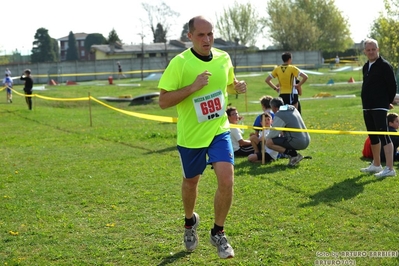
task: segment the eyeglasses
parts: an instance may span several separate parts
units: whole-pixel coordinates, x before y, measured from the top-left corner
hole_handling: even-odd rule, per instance
[[[229,115],[234,116],[238,116],[238,113],[232,113]]]

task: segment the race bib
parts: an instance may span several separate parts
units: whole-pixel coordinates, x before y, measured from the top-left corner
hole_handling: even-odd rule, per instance
[[[193,98],[193,102],[197,117],[199,123],[207,121],[218,118],[224,115],[225,110],[224,109],[224,102],[225,102],[223,94],[221,90],[219,90],[204,96]]]

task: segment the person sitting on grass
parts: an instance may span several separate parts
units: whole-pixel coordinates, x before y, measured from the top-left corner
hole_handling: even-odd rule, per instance
[[[397,132],[397,131],[399,127],[399,115],[396,113],[388,113],[387,116],[388,126],[389,132]],[[390,135],[390,137],[394,147],[393,151],[394,161],[399,161],[399,154],[398,150],[399,144],[399,136],[394,135]],[[362,151],[363,157],[373,159],[373,157],[371,149],[371,142],[369,137],[367,137]],[[383,149],[381,149],[380,155],[382,163],[386,161],[385,157],[385,153]]]
[[[264,142],[264,138],[268,135],[270,131],[270,127],[272,123],[272,117],[270,113],[266,112],[265,113],[261,115],[261,124],[264,129],[260,131],[259,136],[253,135],[250,136],[250,141],[251,141],[254,152],[253,154],[248,155],[248,161],[251,162],[258,162],[262,161],[262,139]],[[277,159],[278,155],[278,152],[273,150],[269,148],[265,145],[264,147],[265,151],[265,162],[271,162]]]
[[[230,130],[231,140],[234,152],[234,156],[247,156],[254,153],[254,151],[250,140],[247,140],[242,137],[243,131],[239,128],[230,128]],[[239,116],[237,109],[235,108],[237,107],[230,107],[232,106],[228,107],[226,111],[228,118],[230,124],[238,124],[238,122],[243,118]]]
[[[268,113],[270,114],[272,119],[274,118],[274,114],[272,110],[271,109],[270,102],[273,98],[273,97],[269,95],[265,95],[260,98],[260,102],[261,106],[263,113],[258,116],[256,118],[253,124],[253,127],[257,127],[258,128],[262,127],[261,123],[261,119],[262,115],[264,113]],[[251,135],[255,134],[255,135],[259,136],[260,129],[255,129],[255,132],[250,134]]]

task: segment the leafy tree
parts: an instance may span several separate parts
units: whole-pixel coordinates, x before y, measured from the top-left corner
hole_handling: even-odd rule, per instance
[[[220,37],[225,40],[234,42],[235,44],[237,41],[242,45],[248,45],[252,46],[255,45],[257,36],[261,32],[262,28],[260,23],[261,19],[258,14],[256,8],[249,2],[245,4],[240,4],[235,1],[232,7],[225,9],[222,15],[217,18],[216,28],[218,29]]]
[[[55,61],[59,61],[60,57],[60,51],[58,43],[58,40],[53,38],[51,38],[51,40],[54,52],[55,52]]]
[[[119,37],[117,33],[114,28],[110,31],[110,32],[108,36],[107,43],[110,44],[115,44],[117,42],[123,43],[122,42]]]
[[[187,35],[189,31],[188,23],[185,23],[183,27],[183,29],[181,33],[180,41],[184,42],[188,42],[190,41]]]
[[[329,0],[315,0],[311,1],[305,0],[270,0],[267,5],[268,18],[264,19],[264,23],[268,28],[268,36],[273,42],[277,46],[285,50],[313,50],[317,49],[329,52],[332,51],[344,51],[354,44],[350,37],[349,26],[347,20],[342,17],[341,13],[336,7],[334,2]]]
[[[160,23],[158,23],[157,26],[154,36],[154,43],[164,43],[168,40],[166,40],[167,31],[165,31]]]
[[[78,50],[76,43],[76,39],[72,31],[70,31],[68,38],[68,47],[66,53],[66,60],[69,61],[74,61],[79,59]]]
[[[107,41],[105,37],[101,34],[97,33],[92,33],[94,34],[88,34],[85,39],[84,47],[87,52],[89,52],[91,48],[92,45],[97,45],[106,44]]]
[[[397,19],[399,15],[399,0],[384,0],[386,15],[381,14],[374,22],[372,27],[370,36],[378,41],[380,52],[381,55],[389,61],[395,69],[398,69],[399,55],[399,38],[398,34],[399,30],[399,22]]]
[[[159,28],[158,24],[162,26],[163,33],[165,36],[164,38],[166,42],[166,35],[169,31],[171,24],[168,22],[174,20],[170,18],[175,18],[181,15],[177,12],[173,11],[170,7],[163,2],[159,3],[161,4],[156,4],[152,5],[148,3],[142,3],[142,7],[147,13],[150,27],[153,34],[154,43],[159,39],[156,34],[159,34]]]
[[[34,36],[33,46],[32,50],[31,59],[32,63],[51,62],[56,62],[57,58],[56,50],[54,48],[54,44],[52,40],[52,39],[48,33],[48,30],[44,28],[39,28],[36,32]],[[58,47],[58,42],[57,45]]]
[[[353,46],[354,42],[349,35],[351,35],[348,20],[342,16],[342,12],[336,7],[334,1],[328,0],[297,0],[300,11],[309,14],[310,20],[315,23],[316,26],[319,31],[320,35],[317,41],[317,48],[321,50],[329,52],[336,51],[344,51]]]

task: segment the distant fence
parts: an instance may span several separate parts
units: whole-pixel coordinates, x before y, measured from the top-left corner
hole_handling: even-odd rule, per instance
[[[145,77],[152,73],[162,73],[167,64],[165,58],[158,57],[142,58],[133,58],[88,61],[67,61],[52,63],[25,64],[5,65],[2,67],[7,68],[12,72],[12,76],[20,76],[26,68],[30,68],[36,84],[46,84],[52,79],[58,83],[64,83],[67,81],[81,82],[79,81],[103,80],[111,76],[115,79],[118,75],[118,68],[116,63],[120,61],[124,75],[129,78],[138,78]],[[250,72],[267,71],[273,69],[273,67],[282,63],[281,55],[284,51],[271,51],[265,50],[252,53],[230,55],[237,72]],[[320,51],[296,51],[291,53],[293,54],[293,63],[301,68],[316,68],[321,65],[322,57]],[[22,81],[15,79],[14,84],[22,84]]]

